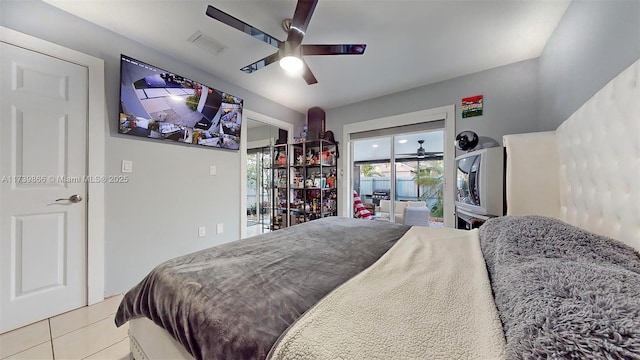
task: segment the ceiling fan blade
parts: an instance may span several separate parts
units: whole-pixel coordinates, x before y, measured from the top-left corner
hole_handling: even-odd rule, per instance
[[[242,68],[240,69],[246,73],[251,73],[255,71],[259,70],[271,64],[280,60],[280,52],[278,51],[264,58],[253,63]]]
[[[279,47],[282,42],[274,37],[242,21],[210,5],[209,5],[206,11],[206,15],[236,29],[241,31],[257,39],[275,47]]]
[[[429,156],[442,156],[443,154],[443,152],[425,152],[422,154]],[[418,154],[415,152],[411,152],[413,153],[398,153],[395,155],[404,155],[415,156]]]
[[[302,45],[302,54],[305,55],[360,55],[364,54],[366,48],[366,44],[338,44],[334,45]]]
[[[443,155],[430,154],[422,156],[418,156],[415,154],[397,154],[396,160],[409,161],[422,161],[437,160],[441,160],[443,159]]]
[[[317,0],[298,0],[298,2],[291,22],[291,26],[288,33],[287,42],[291,42],[296,44],[300,44],[305,34],[312,15],[314,11],[317,4]]]
[[[303,62],[303,69],[302,76],[309,86],[317,83],[318,82],[311,70],[306,62],[307,61],[302,60]]]

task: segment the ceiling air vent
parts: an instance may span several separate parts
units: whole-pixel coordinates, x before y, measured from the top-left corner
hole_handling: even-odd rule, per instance
[[[198,31],[189,38],[188,37],[188,41],[202,48],[215,55],[220,55],[225,50],[225,46],[221,43],[210,36],[204,34],[200,31]]]

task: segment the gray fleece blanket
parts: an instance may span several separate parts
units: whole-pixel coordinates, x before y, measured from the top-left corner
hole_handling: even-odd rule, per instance
[[[614,240],[587,232],[554,219],[534,216],[522,217],[502,217],[489,220],[480,229],[480,240],[491,282],[495,300],[505,332],[508,359],[640,359],[640,255],[630,247]]]
[[[343,218],[332,217],[301,224],[260,236],[225,244],[173,259],[161,264],[125,295],[116,314],[115,322],[118,327],[132,318],[145,316],[165,329],[197,359],[264,359],[280,335],[307,310],[332,290],[371,265],[396,243],[410,227],[401,225]]]

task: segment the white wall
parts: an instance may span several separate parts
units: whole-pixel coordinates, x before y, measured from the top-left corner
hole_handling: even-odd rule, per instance
[[[640,1],[634,0],[596,1],[574,0],[568,8],[544,49],[539,61],[540,65],[540,112],[539,131],[553,130],[566,119],[601,88],[619,73],[640,58]]]
[[[534,59],[505,66],[381,97],[327,110],[326,128],[341,137],[343,124],[358,122],[454,104],[456,108],[456,133],[465,130],[472,130],[488,143],[501,144],[501,138],[505,134],[536,131],[538,115],[538,62]],[[460,111],[461,98],[480,94],[484,94],[484,111],[482,116],[462,119]],[[455,133],[452,138],[444,141],[454,141]]]
[[[108,133],[106,141],[106,174],[119,174],[122,159],[133,160],[133,170],[128,184],[111,184],[106,187],[105,276],[105,295],[123,292],[136,283],[154,266],[165,259],[240,238],[240,156],[238,152],[152,141],[117,134],[119,103],[119,58],[122,53],[212,86],[245,99],[245,108],[294,124],[299,129],[306,116],[181,62],[110,31],[92,24],[39,1],[25,0],[1,0],[0,5],[0,25],[103,59],[105,64],[107,116],[105,124]],[[198,239],[198,226],[207,226],[207,236]],[[208,175],[209,165],[217,165],[218,175],[214,177]],[[224,234],[215,235],[216,223],[224,223]]]

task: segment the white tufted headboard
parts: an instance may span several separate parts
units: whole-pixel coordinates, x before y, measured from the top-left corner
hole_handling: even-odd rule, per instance
[[[508,135],[503,138],[507,153],[506,191],[507,192],[507,215],[528,215],[533,214],[555,217],[586,230],[620,240],[640,250],[640,59],[606,85],[572,115],[554,132]],[[557,154],[550,153],[549,149],[557,149]]]

